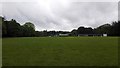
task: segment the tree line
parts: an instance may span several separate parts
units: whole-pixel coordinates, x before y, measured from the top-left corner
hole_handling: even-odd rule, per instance
[[[99,26],[99,27],[92,29],[91,27],[85,28],[87,27],[79,27],[76,31],[75,29],[71,31],[72,34],[76,36],[76,35],[81,34],[107,34],[109,36],[120,36],[120,31],[119,33],[120,25],[120,21],[117,22],[115,21],[110,24],[105,24]]]
[[[46,31],[48,30],[40,31],[35,31],[35,27],[33,23],[29,22],[24,23],[26,24],[20,25],[16,20],[12,19],[9,21],[8,21],[3,18],[2,19],[2,37],[38,37],[53,36],[58,36],[60,34],[69,34],[69,36],[78,36],[80,34],[108,34],[108,36],[120,36],[119,30],[118,30],[120,25],[120,21],[116,22],[117,21],[113,22],[111,23],[113,24],[104,24],[96,28],[87,27],[81,26],[77,29],[73,29],[72,31]]]

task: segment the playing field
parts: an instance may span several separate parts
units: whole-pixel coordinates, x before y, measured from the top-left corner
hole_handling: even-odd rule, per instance
[[[5,38],[2,40],[3,58],[3,66],[117,66],[118,64],[118,38],[116,37],[29,37],[27,38]]]

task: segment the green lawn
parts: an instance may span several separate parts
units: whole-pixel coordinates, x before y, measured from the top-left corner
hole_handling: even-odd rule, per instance
[[[0,37],[0,68],[2,65],[2,39]]]
[[[3,59],[3,66],[117,66],[118,64],[118,38],[116,37],[30,37],[28,38],[6,38],[2,39]]]

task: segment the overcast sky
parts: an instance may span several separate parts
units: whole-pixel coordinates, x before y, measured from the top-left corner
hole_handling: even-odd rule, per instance
[[[94,1],[92,0],[88,2],[87,0],[84,0],[84,3],[83,0],[4,0],[0,2],[0,11],[1,9],[0,14],[1,16],[5,16],[6,19],[11,20],[9,19],[14,19],[18,21],[21,25],[25,23],[26,22],[32,22],[36,26],[36,30],[40,30],[38,31],[45,30],[58,30],[71,31],[72,29],[76,29],[81,26],[92,27],[94,28],[99,26],[100,25],[107,23],[111,23],[113,21],[117,21],[118,17],[118,0],[100,0],[102,1],[94,0]]]

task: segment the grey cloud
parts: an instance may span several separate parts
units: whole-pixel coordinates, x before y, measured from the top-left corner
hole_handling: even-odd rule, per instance
[[[23,24],[27,21],[30,21],[34,23],[36,27],[37,30],[45,30],[43,29],[52,30],[72,30],[74,28],[78,28],[78,27],[83,25],[84,26],[96,27],[105,23],[111,23],[113,21],[117,21],[118,15],[118,6],[117,2],[81,2],[73,0],[57,0],[59,1],[53,0],[45,0],[47,1],[40,0],[38,4],[37,0],[36,2],[15,2],[9,3],[9,2],[1,4],[3,5],[2,12],[4,13],[2,14],[8,18],[6,19],[12,19],[12,18],[16,19],[19,23]],[[30,0],[32,1],[34,0]]]
[[[103,3],[96,2],[90,3],[84,3],[86,2],[82,3],[78,2],[80,3],[75,3],[72,5],[71,6],[68,11],[66,11],[63,13],[60,14],[65,18],[67,18],[74,24],[78,24],[76,25],[80,26],[80,24],[84,24],[89,26],[93,26],[94,27],[99,25],[100,24],[101,24],[112,21],[117,20],[117,14],[118,16],[117,11],[117,3],[111,3],[113,2],[108,3],[104,2],[105,3],[101,2]],[[102,23],[99,22],[100,20],[101,22]],[[97,25],[94,25],[95,24]]]

